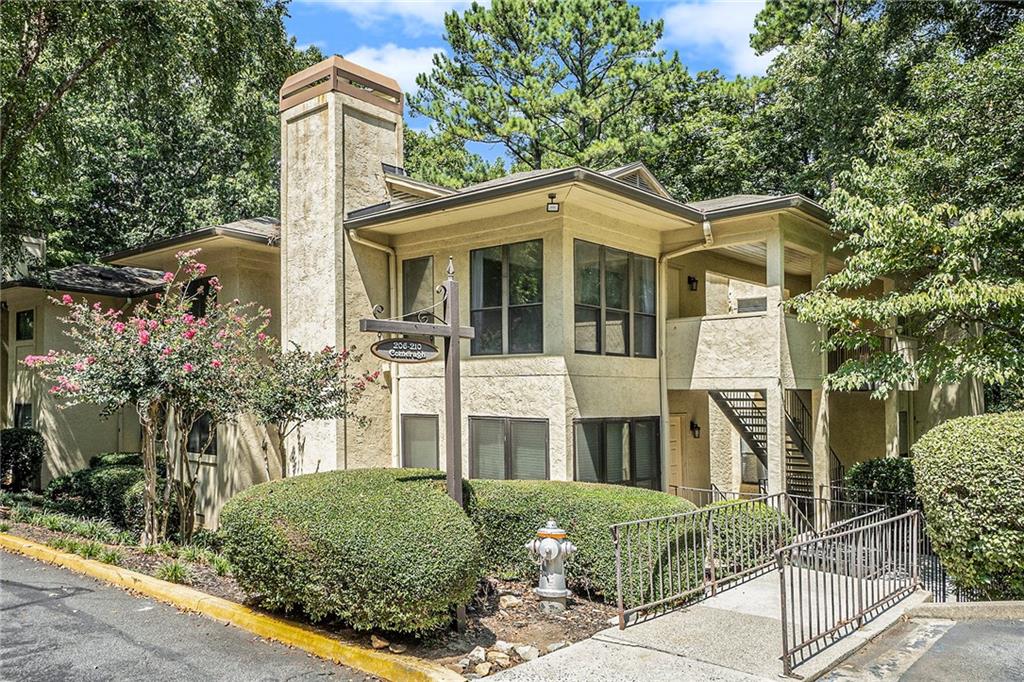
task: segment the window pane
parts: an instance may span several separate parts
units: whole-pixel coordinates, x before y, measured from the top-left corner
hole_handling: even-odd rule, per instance
[[[635,460],[636,470],[634,480],[634,484],[640,487],[655,488],[659,478],[657,445],[657,422],[650,420],[634,422]]]
[[[629,281],[628,277],[629,269],[629,257],[626,252],[608,248],[605,252],[605,303],[608,308],[628,309]]]
[[[471,433],[470,455],[472,459],[474,476],[483,479],[506,479],[504,438],[505,424],[504,419],[470,419]]]
[[[654,357],[656,346],[656,317],[648,315],[634,315],[634,351],[637,356],[646,357]]]
[[[30,429],[34,428],[33,417],[33,405],[28,403],[17,403],[14,407],[14,424],[15,428],[24,429]]]
[[[543,480],[547,478],[547,441],[548,425],[546,421],[531,421],[511,420],[510,424],[513,472],[511,478],[525,480]]]
[[[605,427],[606,474],[604,483],[619,483],[630,480],[629,463],[629,424],[625,422],[606,422]]]
[[[502,354],[502,312],[500,308],[471,312],[471,324],[475,329],[475,337],[471,342],[471,350],[473,355],[490,354]]]
[[[16,317],[16,340],[20,341],[25,340],[32,340],[34,337],[34,310],[25,310],[17,312]]]
[[[635,312],[654,314],[656,302],[655,293],[655,262],[653,258],[634,256],[634,308]]]
[[[542,299],[542,240],[535,240],[527,242],[509,245],[509,305],[516,305],[532,303],[540,303]]]
[[[599,352],[599,309],[576,305],[575,310],[575,351],[580,352]]]
[[[628,353],[628,340],[629,336],[628,325],[628,313],[623,311],[606,310],[604,341],[604,350],[607,355],[624,355]]]
[[[434,304],[433,268],[433,256],[422,257],[403,261],[402,282],[402,311],[408,321],[416,321],[417,317],[411,313],[429,308]]]
[[[502,288],[502,246],[475,250],[471,252],[471,307],[475,309],[501,306]]]
[[[216,440],[215,427],[209,414],[203,414],[193,425],[189,433],[188,440],[188,452],[196,454],[216,454]]]
[[[539,353],[543,351],[543,309],[541,304],[509,308],[509,353]]]
[[[208,286],[210,278],[205,276],[205,278],[194,280],[187,285],[185,294],[190,300],[190,313],[197,318],[206,316],[207,305],[211,300]]]
[[[600,444],[602,424],[598,422],[576,422],[575,427],[575,437],[576,471],[575,480],[585,482],[600,482],[601,462]]]
[[[595,244],[576,240],[574,248],[575,252],[575,302],[595,306],[600,306],[600,247]]]
[[[439,467],[438,458],[438,417],[430,415],[424,416],[402,415],[402,456],[403,466],[407,467],[435,469]]]

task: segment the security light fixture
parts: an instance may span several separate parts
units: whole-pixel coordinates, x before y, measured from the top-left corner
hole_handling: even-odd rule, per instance
[[[688,287],[690,291],[697,291],[698,285],[699,280],[694,276],[691,275],[687,277],[687,281]]]
[[[700,435],[701,427],[695,421],[691,421],[689,427],[692,435],[694,439],[699,439]]]
[[[548,196],[549,201],[546,205],[546,211],[550,213],[555,213],[559,212],[560,204],[555,201],[556,197],[556,193],[549,193]]]

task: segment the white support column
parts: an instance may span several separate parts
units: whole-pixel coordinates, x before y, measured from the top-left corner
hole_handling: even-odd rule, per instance
[[[786,488],[786,479],[785,444],[786,440],[785,423],[784,391],[779,383],[767,389],[765,393],[766,403],[765,409],[767,421],[768,493],[773,494],[785,492]]]
[[[776,290],[778,297],[776,303],[783,300],[785,285],[785,262],[784,235],[781,225],[776,230],[772,231],[766,239],[766,285]]]
[[[884,409],[885,419],[885,457],[899,457],[899,429],[898,425],[899,401],[899,396],[898,391],[894,390],[889,392],[885,399]]]

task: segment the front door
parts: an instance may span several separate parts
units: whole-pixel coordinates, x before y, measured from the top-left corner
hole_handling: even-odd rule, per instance
[[[669,418],[668,450],[669,464],[669,492],[676,492],[672,489],[683,486],[683,426],[686,415],[672,414]]]

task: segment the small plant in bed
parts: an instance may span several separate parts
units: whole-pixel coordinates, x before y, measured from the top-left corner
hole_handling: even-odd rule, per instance
[[[176,560],[172,560],[165,563],[158,567],[154,575],[158,578],[169,582],[188,585],[192,582],[192,573],[190,569],[186,564]]]

